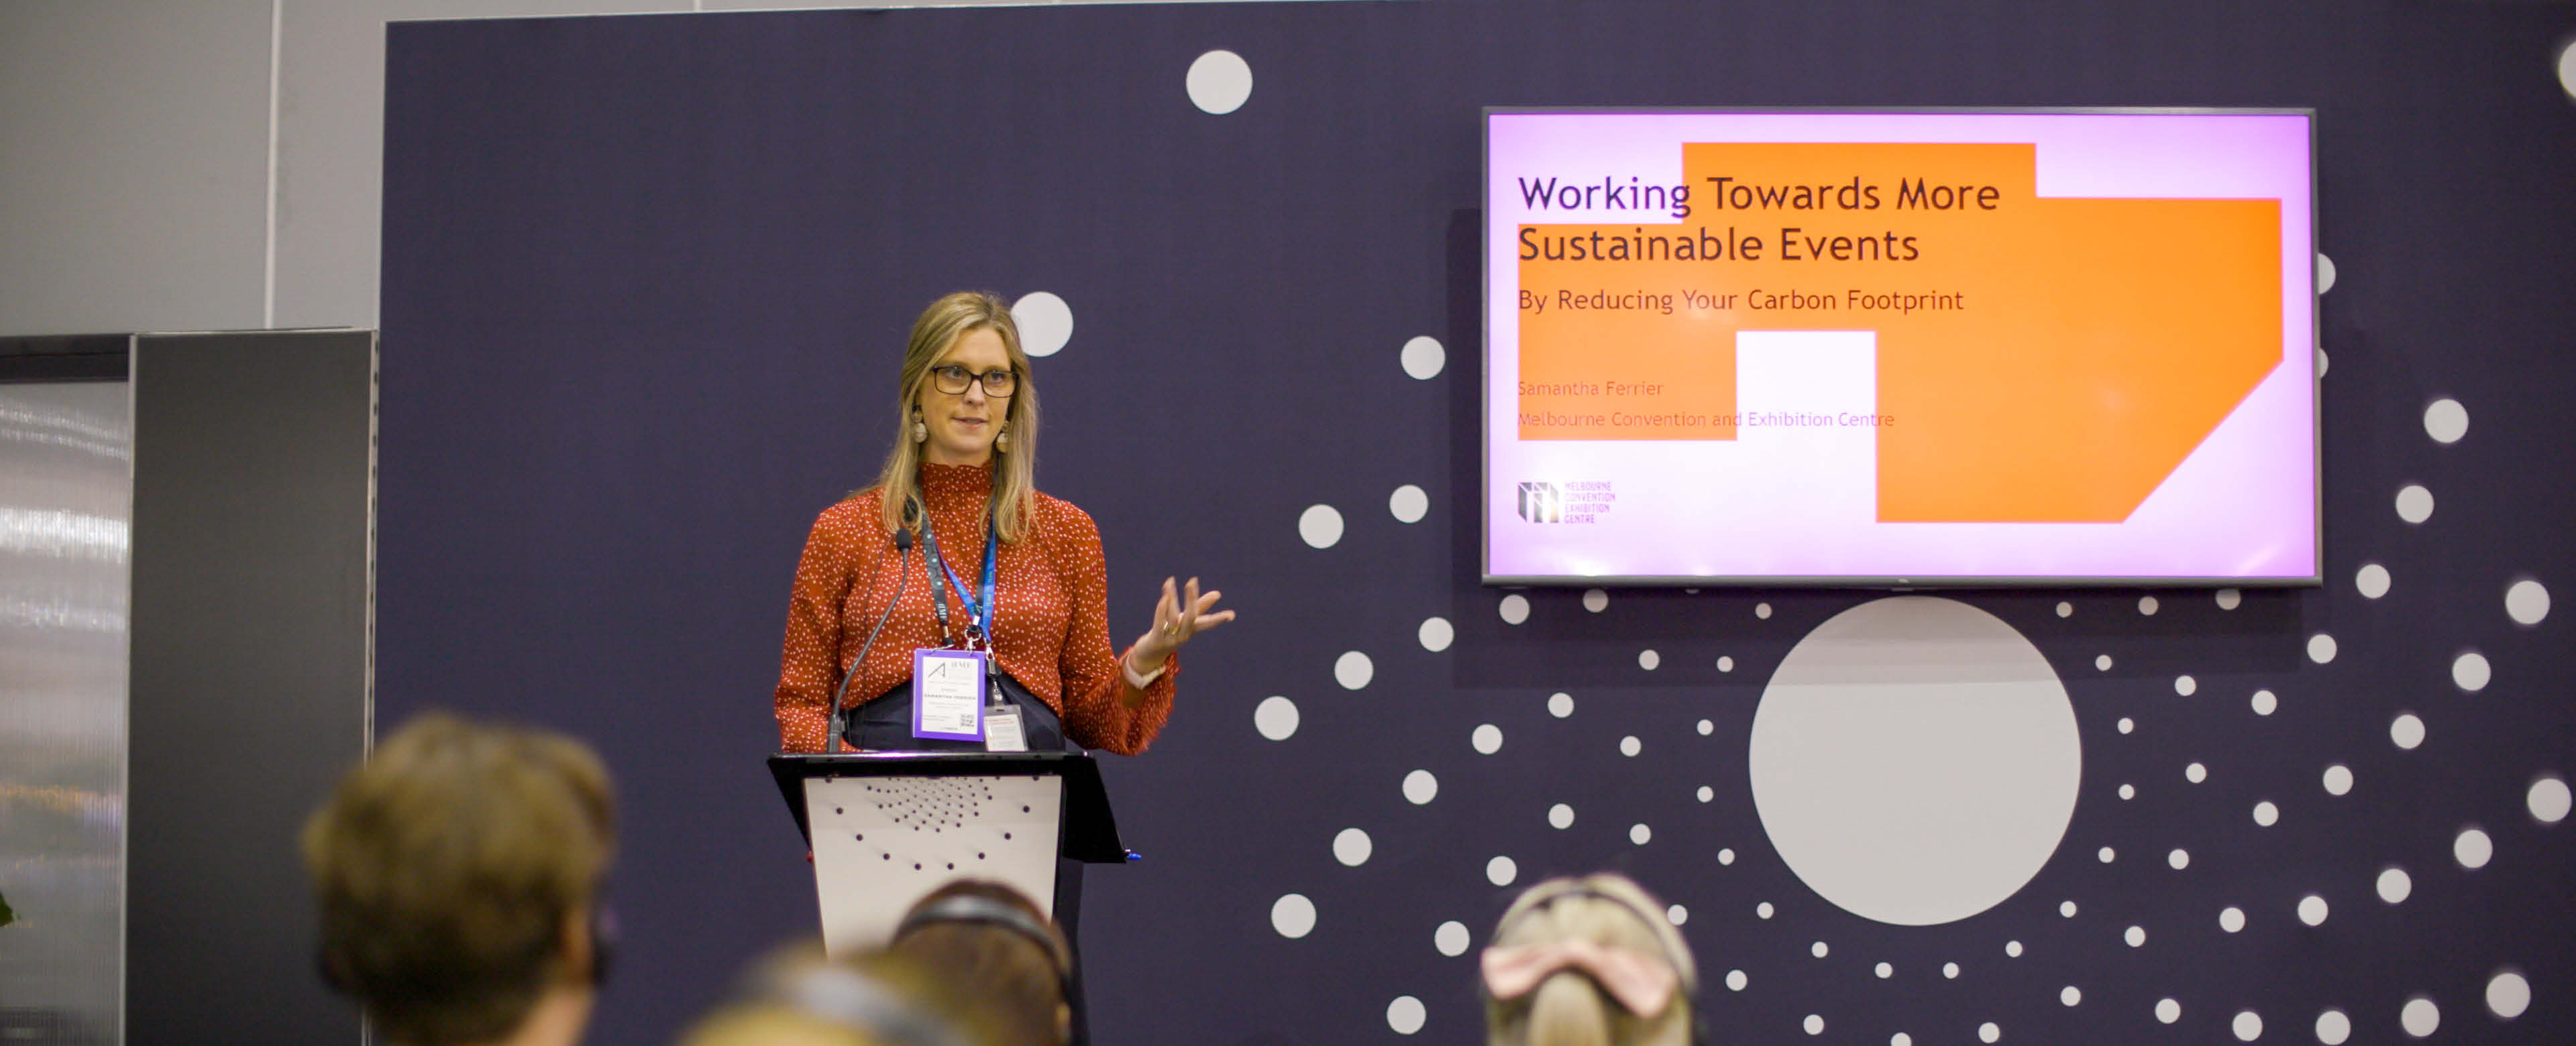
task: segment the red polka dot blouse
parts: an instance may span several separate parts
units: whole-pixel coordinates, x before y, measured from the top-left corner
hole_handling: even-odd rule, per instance
[[[911,680],[913,650],[940,645],[921,542],[903,558],[880,528],[878,491],[871,488],[832,506],[818,516],[801,557],[791,597],[775,706],[783,751],[815,752],[826,749],[830,702],[845,670],[859,673],[843,699],[853,708]],[[997,593],[993,648],[996,664],[1057,712],[1069,738],[1084,746],[1130,755],[1143,753],[1170,717],[1178,659],[1130,707],[1120,699],[1129,690],[1120,666],[1124,651],[1111,647],[1107,625],[1105,560],[1097,526],[1087,512],[1041,492],[1021,540],[1004,543],[997,554]],[[924,464],[919,468],[924,499],[943,557],[972,586],[980,575],[985,537],[984,509],[992,478],[989,467]],[[862,665],[849,666],[898,587],[899,563],[910,571],[901,599]],[[953,585],[947,590],[952,630],[968,619]]]

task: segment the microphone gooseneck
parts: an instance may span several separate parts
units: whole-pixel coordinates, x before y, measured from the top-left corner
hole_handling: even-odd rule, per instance
[[[858,655],[845,670],[843,678],[834,691],[826,752],[837,755],[842,749],[847,713],[844,698],[851,681],[856,678],[874,641],[899,603],[908,583],[908,556],[913,543],[913,533],[909,527],[900,527],[893,538],[898,555],[898,586],[875,625],[864,642]]]

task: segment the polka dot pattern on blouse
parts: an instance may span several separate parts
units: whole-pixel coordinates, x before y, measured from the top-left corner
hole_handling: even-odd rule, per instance
[[[775,706],[783,751],[820,752],[827,746],[830,702],[844,671],[857,671],[843,700],[853,708],[910,681],[914,650],[942,645],[931,605],[925,542],[916,541],[909,555],[899,555],[879,523],[879,491],[872,488],[832,506],[818,516],[799,563],[791,598]],[[993,654],[996,664],[1059,714],[1068,737],[1084,746],[1133,756],[1145,750],[1169,718],[1176,690],[1177,658],[1131,708],[1120,699],[1128,689],[1107,626],[1105,557],[1096,524],[1087,512],[1040,492],[1020,540],[1004,543],[998,552]],[[943,557],[970,586],[980,579],[991,468],[924,464],[919,471],[924,501]],[[901,597],[862,665],[850,665],[898,587],[898,571],[906,571]],[[960,594],[945,582],[952,631],[968,620]]]

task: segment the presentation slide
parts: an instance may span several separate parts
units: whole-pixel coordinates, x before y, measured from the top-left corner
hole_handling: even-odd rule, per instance
[[[1486,115],[1485,578],[1496,584],[1711,581],[1924,584],[2081,582],[2312,583],[2319,573],[2310,115],[2298,112],[1640,112],[1491,110]]]

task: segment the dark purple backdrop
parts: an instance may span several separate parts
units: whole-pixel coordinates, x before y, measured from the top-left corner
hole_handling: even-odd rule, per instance
[[[1721,1040],[1801,1042],[1804,1015],[1826,1015],[1828,1042],[1969,1042],[1988,1020],[2011,1042],[2222,1042],[2238,1009],[2262,1012],[2268,1040],[2304,1041],[2320,1008],[2350,1012],[2357,1042],[2392,1041],[2407,997],[2435,998],[2445,1040],[2576,1038],[2575,827],[2537,824],[2523,805],[2533,775],[2576,768],[2565,609],[2531,629],[2505,619],[2502,591],[2525,573],[2571,591],[2566,404],[2576,400],[2576,107],[2552,77],[2569,6],[2337,0],[2092,5],[1786,0],[1735,4],[1247,4],[793,13],[398,24],[390,31],[384,243],[380,722],[435,703],[552,724],[597,743],[620,778],[626,845],[615,885],[627,941],[593,1041],[655,1042],[704,1009],[749,956],[811,926],[811,877],[762,766],[788,579],[812,516],[875,470],[903,331],[923,302],[959,286],[1060,294],[1076,316],[1069,347],[1036,365],[1047,411],[1041,485],[1096,515],[1110,550],[1114,634],[1138,632],[1164,573],[1209,577],[1245,620],[1190,647],[1179,712],[1150,755],[1105,767],[1137,865],[1091,875],[1084,946],[1102,1042],[1243,1044],[1391,1041],[1389,1000],[1422,999],[1426,1042],[1474,1041],[1471,959],[1436,952],[1433,927],[1460,920],[1481,940],[1512,891],[1487,884],[1487,859],[1513,855],[1523,885],[1548,872],[1623,867],[1685,905]],[[1478,112],[1483,105],[1772,105],[2313,105],[2319,113],[2321,243],[2340,271],[2324,302],[2326,589],[2253,593],[2225,612],[2204,592],[2168,591],[2145,617],[2135,591],[1966,593],[2035,641],[2068,680],[2086,742],[2083,794],[2063,848],[2021,895],[1959,924],[1901,929],[1843,913],[1802,886],[1771,850],[1750,804],[1743,747],[1763,681],[1805,631],[1870,593],[1617,591],[1596,615],[1571,591],[1533,591],[1527,624],[1507,626],[1475,576]],[[1213,117],[1189,103],[1183,73],[1210,48],[1243,54],[1256,83],[1242,110]],[[2530,977],[2532,1011],[2506,1026],[2480,1004],[2490,973],[2509,965]],[[2426,439],[2421,412],[2438,395],[2459,398],[2473,422],[2456,446]],[[1303,725],[1282,743],[1255,733],[1252,708],[1270,694],[1294,700]],[[2474,823],[2495,837],[2495,862],[2472,873],[2450,859],[2453,834]],[[1272,902],[1294,891],[1322,913],[1301,940],[1271,929]],[[1336,505],[1348,533],[1322,551],[1299,539],[1302,510]],[[1397,349],[1422,334],[1447,346],[1438,376],[1408,378]],[[2447,669],[2470,646],[2493,661],[2495,684],[2464,695]],[[2410,527],[2390,507],[2402,483],[2430,486],[2439,512]],[[2414,873],[2413,897],[2382,905],[2370,882],[2390,862]],[[1430,492],[1429,517],[1407,526],[1385,507],[1399,484]],[[2398,710],[2422,715],[2431,740],[2402,752],[2386,736]],[[1355,649],[1375,660],[1364,690],[1336,685],[1334,659]],[[1330,843],[1346,827],[1367,829],[1375,855],[1345,868]],[[2362,785],[2331,803],[2316,783],[2328,761],[2352,765]],[[2350,580],[2362,561],[2388,564],[2393,591],[2366,601]],[[1435,654],[1415,639],[1425,617],[1455,622],[1456,645]],[[1416,768],[1438,776],[1438,798],[1415,806],[1398,786]],[[2288,914],[2311,890],[2335,905],[2315,929]],[[2244,811],[2269,796],[2291,813],[2259,830]],[[2342,641],[2329,665],[2302,656],[2314,631]],[[1508,739],[1491,757],[1467,742],[1487,722]],[[2216,929],[2226,904],[2255,913],[2244,933]],[[1545,825],[1554,802],[1587,811],[1568,831]],[[2197,858],[2186,876],[2154,857],[2177,844]],[[2278,715],[2247,710],[2257,686],[2282,695]],[[2156,781],[2135,803],[2109,795],[2119,781]],[[2210,784],[2179,786],[2188,761],[2213,767]],[[2150,1016],[2167,995],[2186,1007],[2171,1027]]]

